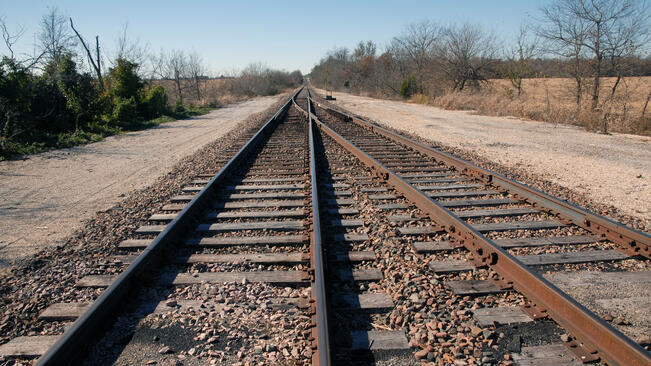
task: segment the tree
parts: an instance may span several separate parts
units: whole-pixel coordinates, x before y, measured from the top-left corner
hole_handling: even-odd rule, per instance
[[[195,52],[194,52],[187,57],[187,75],[191,82],[192,86],[192,90],[194,91],[197,101],[201,101],[201,86],[204,79],[205,79],[206,69],[203,64],[201,56]]]
[[[121,32],[116,41],[117,45],[114,56],[114,60],[122,59],[138,64],[140,68],[146,62],[148,55],[148,44],[142,45],[139,38],[133,39],[128,38],[128,23],[124,23]]]
[[[585,73],[585,64],[583,58],[584,52],[584,40],[586,36],[586,29],[582,21],[576,18],[570,13],[565,10],[561,4],[557,2],[542,8],[543,18],[541,24],[537,27],[536,32],[546,43],[545,48],[547,52],[558,55],[570,61],[567,68],[568,72],[576,82],[575,100],[577,108],[577,114],[580,109],[581,103]]]
[[[14,60],[14,54],[13,47],[24,33],[25,29],[22,27],[18,27],[13,33],[9,30],[6,22],[4,18],[0,17],[0,30],[2,33],[2,38],[5,44],[5,46],[9,52],[9,57]]]
[[[84,39],[74,27],[72,18],[70,18],[70,25],[76,35],[81,43],[87,54],[88,59],[91,65],[96,73],[101,90],[104,90],[104,84],[101,69],[101,58],[99,42],[99,36],[95,36],[96,44],[96,48],[95,46],[96,55],[94,59],[92,54]]]
[[[479,82],[486,80],[485,72],[487,68],[495,62],[498,48],[493,34],[484,30],[479,26],[468,23],[458,26],[452,26],[445,28],[442,32],[442,39],[439,51],[442,68],[453,82],[453,90],[463,90],[469,82],[473,88],[479,88]]]
[[[82,74],[78,72],[76,64],[71,54],[61,55],[57,61],[51,61],[45,66],[43,77],[47,82],[52,83],[56,88],[60,94],[60,98],[51,97],[51,103],[58,99],[62,105],[58,109],[59,113],[54,116],[52,123],[59,131],[68,131],[73,129],[77,131],[81,129],[80,121],[87,122],[93,118],[94,108],[94,104],[97,97],[96,91],[93,85],[91,76],[87,73]]]
[[[520,97],[523,89],[522,79],[530,76],[532,72],[530,64],[531,59],[536,56],[538,40],[534,37],[532,38],[528,30],[529,27],[522,23],[515,44],[511,48],[506,51],[505,56],[506,61],[503,67],[503,77],[510,81],[511,85],[517,90],[517,96]]]
[[[174,86],[175,92],[177,99],[177,104],[183,105],[183,93],[186,87],[185,80],[187,77],[187,58],[184,52],[180,50],[173,50],[168,54],[163,50],[161,49],[158,55],[151,55],[150,57],[152,72],[152,77],[156,76],[162,79],[167,79],[172,81]]]
[[[164,62],[164,73],[168,79],[173,80],[177,96],[177,102],[181,105],[183,105],[183,90],[185,89],[184,80],[187,76],[187,58],[183,51],[179,50],[173,50]]]
[[[124,59],[120,58],[115,61],[115,67],[111,68],[109,72],[111,77],[111,94],[117,97],[125,99],[131,98],[133,97],[138,104],[140,101],[140,95],[144,85],[136,71],[138,68],[138,64]]]
[[[388,94],[399,94],[401,86],[402,74],[400,71],[400,65],[396,60],[390,51],[386,51],[376,59],[376,70],[378,81],[382,87],[388,89]]]
[[[7,149],[8,143],[15,137],[32,126],[23,125],[23,121],[34,121],[27,114],[32,110],[31,106],[33,97],[33,80],[28,70],[13,58],[3,57],[0,63],[0,154],[4,154]]]
[[[138,110],[140,106],[142,97],[141,96],[144,85],[137,73],[138,64],[124,59],[117,59],[113,68],[109,69],[109,73],[111,81],[111,87],[110,94],[112,98],[113,111],[111,116],[114,121],[122,124],[127,125],[138,117]]]
[[[48,8],[48,13],[43,16],[41,20],[41,29],[38,35],[38,40],[42,51],[45,56],[46,62],[59,59],[64,55],[74,53],[73,51],[76,46],[75,36],[71,34],[67,26],[66,18],[62,15],[56,7]]]
[[[649,14],[647,5],[644,1],[628,0],[556,0],[555,2],[542,8],[544,25],[539,28],[539,34],[557,48],[571,51],[577,60],[584,57],[589,58],[593,79],[591,94],[591,109],[596,110],[599,104],[600,79],[604,74],[604,61],[610,58],[611,62],[616,62],[633,50],[642,48],[649,42]]]
[[[414,75],[416,79],[416,87],[419,92],[423,92],[425,72],[427,68],[433,61],[434,51],[441,36],[441,28],[437,25],[428,21],[410,24],[400,36],[394,37],[389,47],[390,52],[396,57],[404,57],[409,62],[411,71],[403,70],[403,76],[410,74]]]
[[[371,41],[364,42],[360,41],[357,47],[353,52],[352,57],[352,64],[355,83],[354,84],[361,89],[377,89],[377,85],[375,71],[375,63],[377,46]]]

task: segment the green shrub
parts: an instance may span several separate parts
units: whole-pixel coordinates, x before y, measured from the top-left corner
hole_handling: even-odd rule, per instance
[[[129,126],[132,122],[136,120],[138,116],[136,102],[134,96],[126,99],[115,97],[113,104],[112,121],[116,124],[120,126]]]
[[[174,113],[177,114],[182,114],[185,112],[185,108],[181,102],[179,101],[177,101],[174,108]]]
[[[140,95],[144,86],[144,85],[137,73],[138,64],[126,60],[119,57],[116,61],[116,66],[110,69],[109,72],[111,88],[111,94],[122,99],[134,98],[136,104],[140,103]]]
[[[410,75],[402,82],[400,90],[400,96],[406,99],[410,97],[414,94],[416,85],[415,77],[412,75]]]
[[[156,118],[162,115],[166,112],[167,108],[167,96],[164,88],[161,85],[152,87],[148,90],[143,101],[144,113],[147,119],[151,119]]]

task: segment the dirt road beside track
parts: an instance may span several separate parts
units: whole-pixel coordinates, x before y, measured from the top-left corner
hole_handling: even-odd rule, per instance
[[[156,128],[110,137],[100,142],[72,148],[53,151],[30,156],[23,160],[0,162],[0,267],[30,255],[48,245],[55,245],[65,239],[85,220],[91,217],[98,211],[106,210],[122,200],[127,193],[150,185],[160,176],[166,173],[177,161],[227,133],[252,114],[265,110],[277,100],[278,96],[254,99],[215,110],[208,114],[187,120],[165,123]]]

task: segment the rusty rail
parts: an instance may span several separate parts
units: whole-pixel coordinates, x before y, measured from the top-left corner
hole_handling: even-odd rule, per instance
[[[329,332],[327,314],[327,304],[325,290],[325,281],[323,251],[321,236],[321,227],[319,211],[318,186],[317,168],[316,164],[314,131],[315,127],[310,114],[309,115],[310,165],[312,188],[312,222],[311,245],[311,261],[314,272],[314,281],[312,287],[312,293],[315,300],[316,336],[316,365],[323,366],[331,364],[330,357]],[[311,101],[308,98],[308,107]]]
[[[181,212],[153,241],[135,261],[127,267],[107,289],[93,303],[56,342],[47,352],[38,359],[36,365],[66,365],[75,364],[88,350],[93,341],[101,335],[107,324],[106,320],[114,316],[124,303],[127,294],[151,272],[156,270],[157,265],[161,262],[165,250],[174,245],[214,196],[214,192],[221,183],[230,176],[237,167],[262,140],[272,131],[272,127],[284,116],[291,104],[292,96],[260,129],[190,202]]]
[[[453,167],[471,177],[479,179],[513,195],[537,207],[541,210],[558,216],[600,237],[618,244],[621,250],[630,255],[640,255],[651,259],[651,238],[648,234],[631,228],[560,199],[494,172],[458,158],[452,155],[400,135],[389,130],[323,104],[315,103],[319,106],[337,115],[362,127],[406,146]]]
[[[310,262],[311,266],[310,271],[311,288],[312,290],[311,311],[313,318],[313,330],[312,335],[316,351],[313,355],[312,361],[313,365],[326,366],[331,364],[331,357],[327,309],[327,302],[325,284],[325,268],[323,256],[324,252],[322,243],[320,213],[318,194],[318,181],[315,148],[316,150],[314,131],[316,128],[312,120],[312,114],[305,112],[293,97],[294,105],[302,112],[303,112],[308,120],[310,159],[310,171],[312,204],[310,216],[311,220],[310,225]],[[310,94],[308,89],[308,110],[312,111]]]
[[[612,365],[651,365],[651,355],[639,345],[608,324],[589,310],[518,260],[512,255],[474,229],[455,215],[356,146],[320,121],[314,115],[313,119],[319,129],[331,137],[373,170],[376,176],[386,181],[415,205],[422,210],[435,222],[439,224],[474,256],[474,263],[480,265],[488,265],[500,276],[494,280],[503,288],[513,287],[525,296],[537,312],[545,313],[572,335],[566,344],[585,361],[600,359]],[[445,161],[465,169],[470,169],[469,164],[445,153]],[[496,177],[494,173],[478,168],[490,177]],[[381,128],[373,126],[368,128],[378,132]],[[408,145],[425,147],[414,142]],[[524,186],[514,181],[514,187]],[[387,137],[392,133],[384,129]]]

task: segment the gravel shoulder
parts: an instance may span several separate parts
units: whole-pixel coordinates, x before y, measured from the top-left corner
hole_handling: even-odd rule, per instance
[[[485,159],[506,167],[527,170],[546,180],[576,192],[598,202],[616,207],[620,212],[638,218],[648,227],[651,220],[651,138],[642,136],[621,134],[604,135],[586,132],[578,127],[523,120],[517,118],[481,116],[465,111],[449,111],[429,106],[357,96],[335,92],[333,96],[337,99],[333,103],[353,112],[370,118],[383,125],[431,140],[446,146],[476,153]]]
[[[150,185],[160,176],[169,172],[175,163],[182,158],[195,152],[210,142],[223,136],[252,114],[265,110],[278,100],[278,96],[254,99],[215,110],[208,114],[190,119],[162,124],[156,128],[110,137],[100,142],[83,146],[47,152],[27,157],[23,160],[0,162],[0,267],[29,256],[48,246],[59,244],[81,226],[83,221],[93,217],[96,212],[106,210],[123,200],[127,193]]]

